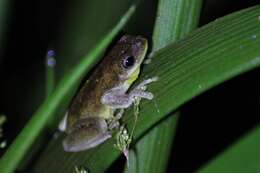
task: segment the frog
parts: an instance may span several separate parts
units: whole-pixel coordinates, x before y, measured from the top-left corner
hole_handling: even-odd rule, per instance
[[[146,91],[147,85],[152,82],[157,81],[158,77],[149,78],[143,81],[131,90],[129,89],[139,76],[141,64],[144,61],[148,46],[148,42],[146,38],[140,36],[124,35],[119,39],[115,45],[92,72],[72,101],[66,114],[60,124],[59,129],[65,132],[66,136],[63,140],[62,144],[65,151],[68,152],[77,152],[87,150],[95,147],[112,137],[112,132],[120,126],[119,120],[121,119],[125,109],[131,106],[136,98],[142,98],[152,100],[154,96],[153,93]]]

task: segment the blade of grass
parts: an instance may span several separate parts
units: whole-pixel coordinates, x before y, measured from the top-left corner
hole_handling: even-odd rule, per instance
[[[140,114],[135,131],[135,140],[139,138],[157,123],[164,118],[170,113],[189,100],[207,90],[235,76],[260,66],[260,48],[259,50],[260,41],[259,37],[260,33],[260,22],[258,18],[260,11],[260,6],[255,7],[240,11],[217,20],[197,30],[185,38],[160,50],[154,54],[152,63],[145,67],[139,79],[141,81],[148,77],[155,76],[159,76],[159,81],[149,85],[149,90],[155,94],[154,100],[150,101],[143,100],[140,105]],[[100,173],[105,171],[120,154],[113,146],[113,139],[109,140],[105,143],[91,150],[75,153],[67,153],[63,151],[61,144],[62,136],[50,141],[45,150],[39,157],[34,167],[34,172],[73,172],[75,166],[84,165],[93,173]],[[130,108],[123,119],[131,128],[133,124],[133,114]],[[51,160],[55,157],[55,161]]]
[[[155,51],[165,46],[171,42],[175,41],[187,35],[191,30],[195,29],[198,23],[200,13],[201,5],[201,0],[183,0],[160,0],[158,6],[158,11],[154,30],[153,37],[153,51]]]
[[[204,173],[216,173],[223,172],[250,173],[254,173],[259,172],[260,168],[260,152],[259,148],[260,144],[260,127],[259,125],[254,129],[250,132],[250,133],[246,135],[231,147],[226,150],[216,158],[214,159],[206,165],[201,169],[197,172]]]
[[[69,69],[73,68],[80,60],[82,56],[94,48],[94,47],[103,37],[117,22],[129,7],[133,1],[125,1],[111,0],[107,1],[99,0],[79,0],[68,3],[69,7],[68,13],[63,19],[65,22],[63,27],[63,31],[58,36],[58,44],[53,43],[53,44],[57,50],[55,50],[57,54],[57,64],[55,73],[56,81],[59,81]]]
[[[21,133],[17,136],[15,140],[3,156],[0,161],[0,169],[2,173],[6,173],[13,172],[25,154],[29,149],[33,142],[37,137],[43,129],[46,124],[51,117],[55,115],[55,112],[60,105],[61,107],[65,97],[71,97],[73,92],[71,91],[80,81],[86,72],[93,66],[97,59],[119,31],[120,31],[125,24],[133,13],[135,9],[135,5],[130,7],[130,8],[121,19],[117,25],[113,28],[89,54],[84,57],[80,64],[79,64],[68,74],[64,77],[58,85],[54,92],[50,95],[43,104],[36,112],[24,128]]]
[[[134,146],[134,151],[130,151],[130,164],[129,168],[126,166],[125,172],[144,172],[142,173],[149,172],[166,172],[168,160],[168,158],[171,152],[171,145],[173,141],[175,131],[177,124],[179,113],[175,113],[170,117],[166,119],[151,130]],[[198,23],[201,5],[201,0],[160,0],[158,6],[157,16],[154,29],[153,38],[153,51],[157,50],[172,42],[184,37],[187,33],[191,31],[196,27]]]

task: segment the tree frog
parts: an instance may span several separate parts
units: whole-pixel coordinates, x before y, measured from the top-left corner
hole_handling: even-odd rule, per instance
[[[158,79],[156,77],[145,80],[130,91],[128,91],[131,85],[138,77],[140,70],[140,66],[144,59],[147,50],[148,44],[146,39],[140,36],[135,36],[125,35],[120,39],[108,54],[95,69],[88,80],[84,84],[78,93],[74,98],[67,113],[59,126],[60,130],[64,131],[67,135],[63,141],[63,147],[66,152],[76,152],[92,148],[102,143],[112,136],[112,130],[120,126],[118,121],[121,117],[124,109],[132,105],[136,98],[145,98],[150,100],[154,97],[152,93],[146,91],[146,85]]]

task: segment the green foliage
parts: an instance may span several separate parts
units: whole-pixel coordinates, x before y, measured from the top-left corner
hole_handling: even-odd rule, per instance
[[[138,141],[130,153],[130,166],[126,166],[125,172],[148,172],[150,173],[165,172],[167,168],[167,161],[170,155],[171,147],[175,135],[177,123],[180,114],[176,112],[153,128]],[[200,12],[201,4],[201,0],[160,0],[158,4],[157,16],[156,18],[153,35],[153,52],[183,37],[193,30],[194,30],[198,22]]]
[[[167,118],[167,115],[192,98],[216,85],[237,75],[259,66],[260,62],[259,56],[260,52],[259,48],[260,40],[253,36],[260,34],[258,16],[260,10],[259,6],[245,10],[226,16],[203,27],[183,39],[156,52],[152,57],[152,61],[149,65],[145,66],[139,80],[141,81],[148,77],[159,76],[159,81],[149,85],[149,90],[155,94],[154,101],[142,101],[140,104],[140,114],[135,131],[135,139],[137,139],[158,122],[164,118]],[[95,149],[78,153],[65,153],[61,146],[62,135],[56,139],[52,139],[41,156],[34,167],[35,171],[44,172],[58,171],[59,172],[70,172],[74,169],[75,165],[85,165],[92,173],[103,172],[107,169],[120,154],[113,146],[114,141],[112,139]],[[130,130],[133,124],[133,112],[129,109],[124,119],[128,124]],[[49,159],[55,157],[55,162]]]
[[[134,137],[136,143],[155,126],[159,125],[167,129],[168,124],[175,124],[176,120],[171,117],[170,113],[174,112],[182,105],[198,95],[223,82],[243,73],[260,66],[260,51],[259,47],[260,43],[260,22],[259,18],[260,10],[260,6],[255,7],[240,11],[217,20],[207,25],[202,27],[179,41],[168,44],[173,40],[183,36],[196,26],[197,20],[189,18],[195,13],[194,19],[198,17],[198,11],[200,7],[200,1],[190,6],[191,13],[185,16],[185,11],[179,7],[176,7],[178,23],[175,27],[170,23],[173,32],[170,40],[156,41],[155,49],[156,51],[151,54],[152,62],[145,66],[137,83],[149,77],[158,76],[160,80],[148,86],[149,90],[156,95],[153,101],[142,100],[140,104],[140,113],[135,130]],[[120,31],[134,11],[135,6],[132,6],[121,19],[117,25],[105,36],[101,40],[87,55],[80,60],[79,64],[74,66],[72,70],[65,75],[54,90],[36,112],[2,157],[0,161],[0,170],[4,173],[13,172],[18,166],[29,151],[30,148],[49,121],[56,114],[58,109],[65,111],[66,106],[73,95],[80,81],[83,77],[95,64],[102,53],[112,40]],[[112,144],[116,142],[112,139],[94,149],[77,153],[65,153],[61,145],[62,135],[60,135],[56,138],[50,139],[49,143],[42,146],[42,151],[37,157],[37,159],[32,166],[33,172],[75,172],[75,169],[84,168],[92,173],[97,173],[104,172],[119,157],[120,153]],[[258,152],[260,131],[258,126],[252,133],[244,138],[200,170],[202,172],[227,172],[230,168],[239,172],[258,172],[260,156]],[[139,160],[134,158],[139,155],[130,152],[130,159],[134,160],[132,172],[135,172],[135,165],[137,168],[141,158],[149,157],[154,159],[149,163],[156,166],[157,156],[161,154],[153,152],[153,147],[146,148],[153,145],[144,145]],[[122,121],[127,123],[129,129],[133,128],[134,118],[132,109],[128,109]],[[173,131],[169,130],[161,140],[151,140],[151,142],[167,143]],[[156,24],[155,33],[160,32],[159,24]],[[158,39],[159,35],[154,34],[154,40]],[[162,164],[157,165],[164,165],[166,161],[165,156]],[[161,33],[166,33],[170,30],[167,29]],[[182,29],[181,25],[187,26]],[[167,44],[164,48],[160,47]],[[249,147],[250,151],[246,152]],[[164,168],[158,170],[164,170]]]

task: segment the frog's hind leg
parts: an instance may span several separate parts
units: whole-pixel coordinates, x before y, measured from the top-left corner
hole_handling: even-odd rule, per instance
[[[67,135],[67,136],[63,141],[63,147],[65,151],[70,152],[76,152],[92,148],[102,143],[111,137],[111,135],[109,131],[108,130],[107,122],[103,118],[97,117],[87,117],[83,119],[82,119],[75,123],[72,129]]]

